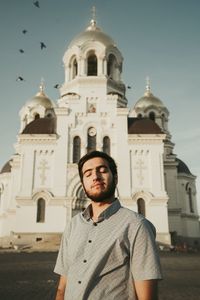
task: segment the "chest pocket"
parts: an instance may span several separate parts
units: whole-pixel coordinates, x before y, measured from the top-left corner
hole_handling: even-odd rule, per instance
[[[114,244],[110,247],[103,258],[100,270],[99,271],[99,276],[103,276],[107,274],[108,273],[112,272],[117,269],[128,263],[129,259],[129,254],[124,244],[117,239]]]

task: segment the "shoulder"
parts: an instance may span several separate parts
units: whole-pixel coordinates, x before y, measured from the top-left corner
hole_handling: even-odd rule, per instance
[[[132,210],[125,207],[121,206],[120,210],[120,214],[128,219],[126,220],[128,221],[132,221],[130,222],[138,223],[142,222],[142,221],[144,218],[144,216]]]
[[[125,207],[122,206],[120,209],[120,212],[126,220],[126,222],[128,222],[130,226],[136,228],[136,226],[139,230],[139,228],[143,228],[147,230],[152,232],[155,237],[156,234],[156,230],[153,224],[147,219],[142,215]]]

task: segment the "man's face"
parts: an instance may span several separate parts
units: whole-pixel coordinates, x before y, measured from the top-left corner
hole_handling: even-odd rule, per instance
[[[84,163],[82,170],[83,176],[83,185],[85,192],[88,197],[89,198],[95,202],[105,202],[111,200],[111,199],[114,195],[115,189],[117,182],[117,178],[114,178],[110,169],[109,166],[108,162],[104,159],[100,157],[96,157],[91,159],[90,159]]]

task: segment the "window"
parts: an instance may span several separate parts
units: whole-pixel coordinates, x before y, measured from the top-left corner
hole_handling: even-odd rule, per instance
[[[37,217],[36,222],[39,223],[44,223],[45,221],[45,200],[41,198],[37,201]]]
[[[143,215],[144,217],[145,215],[145,203],[144,199],[140,198],[137,200],[138,213]]]
[[[75,59],[74,58],[72,65],[72,79],[73,79],[77,76],[78,70],[77,60]]]
[[[73,142],[73,163],[78,163],[79,159],[80,159],[81,149],[81,141],[79,136],[75,136],[77,137],[74,137]]]
[[[92,54],[88,57],[87,62],[87,76],[97,76],[97,58],[95,54]]]
[[[110,155],[110,138],[107,136],[106,135],[103,139],[103,152],[104,152],[109,155]]]
[[[88,130],[88,144],[87,151],[88,153],[92,151],[96,150],[96,129],[92,127],[91,126]]]
[[[155,121],[155,113],[154,112],[150,112],[149,114],[149,118],[153,121]]]
[[[116,73],[115,75],[117,62],[116,59],[116,57],[112,54],[110,54],[108,58],[107,67],[107,73],[108,77],[115,80],[116,78]]]
[[[35,120],[40,118],[40,116],[37,112],[37,114],[35,114],[34,119]]]
[[[194,213],[193,203],[192,196],[192,190],[190,186],[188,189],[189,206],[191,214],[192,213]]]

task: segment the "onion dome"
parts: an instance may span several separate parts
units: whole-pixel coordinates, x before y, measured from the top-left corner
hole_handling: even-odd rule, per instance
[[[163,134],[163,133],[161,129],[155,122],[148,118],[128,118],[128,134]]]
[[[70,48],[74,46],[78,46],[78,47],[89,41],[93,42],[97,41],[103,44],[107,47],[111,45],[114,46],[115,46],[115,44],[112,38],[103,32],[97,25],[95,17],[95,12],[93,7],[93,17],[90,22],[90,24],[86,29],[86,30],[78,35],[73,39],[69,45],[69,49]]]
[[[190,175],[192,175],[187,165],[181,160],[177,158],[176,159],[177,163],[178,161],[177,169],[178,173],[184,173]]]
[[[40,89],[38,93],[32,98],[28,101],[27,100],[26,106],[30,107],[31,108],[38,106],[42,106],[46,109],[49,109],[54,108],[54,105],[52,101],[48,98],[44,92],[44,82],[42,81],[40,85]]]
[[[153,95],[151,91],[150,86],[149,79],[147,79],[146,92],[145,90],[144,96],[139,99],[136,103],[134,107],[136,109],[145,109],[149,107],[150,107],[165,108],[165,107],[162,101],[158,98]]]
[[[0,174],[6,173],[10,173],[12,168],[11,165],[12,159],[8,161],[7,161],[3,167],[2,168],[0,172]]]
[[[23,134],[55,134],[56,132],[56,119],[51,117],[52,118],[46,117],[44,118],[42,118],[36,119],[28,124],[24,129],[22,133]]]

